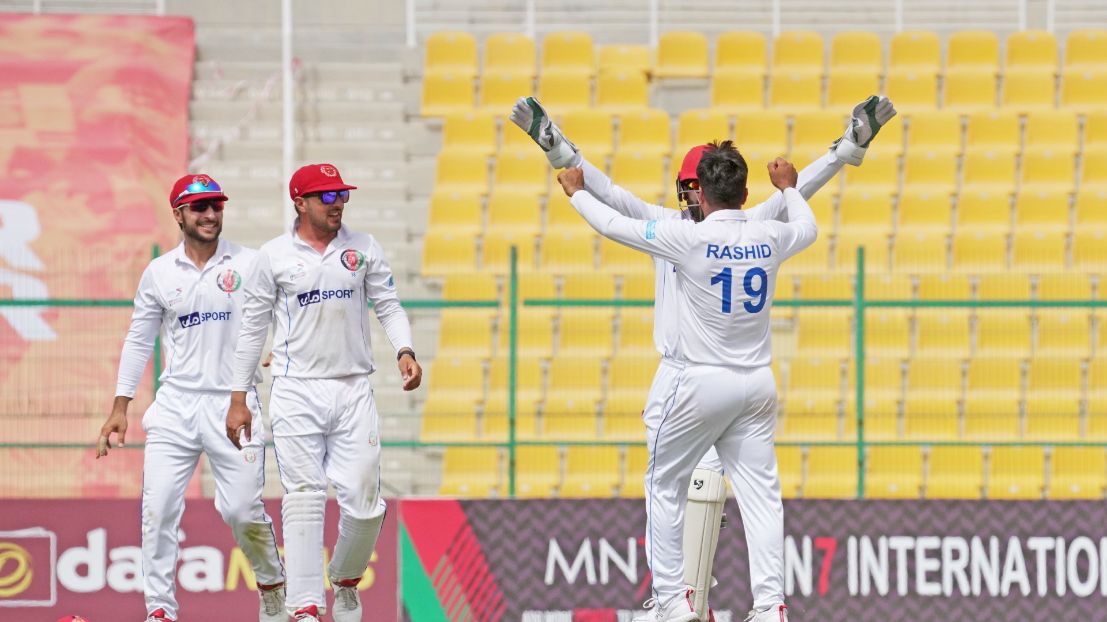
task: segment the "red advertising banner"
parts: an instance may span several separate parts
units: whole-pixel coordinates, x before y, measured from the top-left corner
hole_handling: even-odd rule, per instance
[[[140,546],[140,503],[136,500],[4,500],[0,509],[0,622],[54,622],[65,615],[78,615],[91,622],[112,622],[142,619],[146,614],[142,592],[142,562]],[[181,523],[182,540],[178,568],[177,596],[182,620],[236,621],[258,619],[258,602],[252,569],[209,499],[189,501]],[[361,584],[361,596],[365,612],[376,612],[373,619],[392,620],[398,617],[397,521],[391,515],[385,522],[375,553]],[[327,507],[325,541],[332,546],[337,535],[338,508],[332,500]],[[280,542],[280,501],[274,500],[266,503]]]

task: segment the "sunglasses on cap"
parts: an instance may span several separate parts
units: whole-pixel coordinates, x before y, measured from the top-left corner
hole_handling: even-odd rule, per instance
[[[339,191],[330,191],[311,193],[303,196],[308,197],[318,197],[323,204],[328,205],[333,205],[339,197],[344,203],[349,201],[350,194],[349,190],[341,190]]]
[[[179,205],[182,200],[193,194],[218,192],[219,193],[223,192],[218,183],[208,177],[205,184],[199,181],[194,181],[190,184],[176,197],[175,202]]]
[[[224,201],[213,199],[207,199],[193,202],[180,206],[181,210],[186,208],[190,211],[197,214],[201,214],[207,211],[209,208],[218,213],[222,212],[224,209]]]

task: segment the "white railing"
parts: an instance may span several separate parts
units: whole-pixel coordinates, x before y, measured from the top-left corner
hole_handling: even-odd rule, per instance
[[[47,13],[66,13],[133,14],[166,15],[166,0],[0,0],[0,12],[16,12],[40,14]]]

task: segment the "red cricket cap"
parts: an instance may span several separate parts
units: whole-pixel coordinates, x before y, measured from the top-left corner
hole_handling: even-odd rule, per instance
[[[225,201],[229,200],[222,190],[218,183],[209,176],[204,174],[189,174],[178,179],[174,184],[169,194],[169,201],[172,209],[199,200],[215,198]]]
[[[314,192],[346,190],[356,189],[356,186],[346,184],[342,179],[338,169],[329,163],[305,165],[297,170],[292,176],[289,183],[289,192],[292,199]]]
[[[704,144],[693,147],[685,156],[678,174],[677,181],[682,182],[689,179],[698,180],[697,168],[703,154],[707,151],[714,149],[712,145],[708,144]]]

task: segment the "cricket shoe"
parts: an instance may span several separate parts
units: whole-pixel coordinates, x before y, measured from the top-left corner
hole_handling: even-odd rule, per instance
[[[334,582],[334,603],[332,614],[335,622],[362,622],[362,609],[357,585],[361,578],[357,579],[342,580]]]
[[[657,598],[651,598],[643,604],[645,611],[633,619],[633,622],[691,622],[700,620],[693,607],[692,598],[694,590],[688,589],[683,593],[672,597],[664,604],[660,603]]]
[[[751,610],[744,622],[788,622],[787,607],[783,604],[778,604],[766,608]]]
[[[286,590],[284,584],[280,584],[265,590],[260,585],[258,590],[260,603],[259,610],[259,622],[287,622],[288,616],[285,608],[286,604]]]
[[[311,605],[306,607],[296,610],[292,618],[296,622],[320,622],[321,620],[317,606]]]
[[[149,614],[145,621],[146,622],[175,622],[172,618],[168,617],[164,609],[159,608]]]

